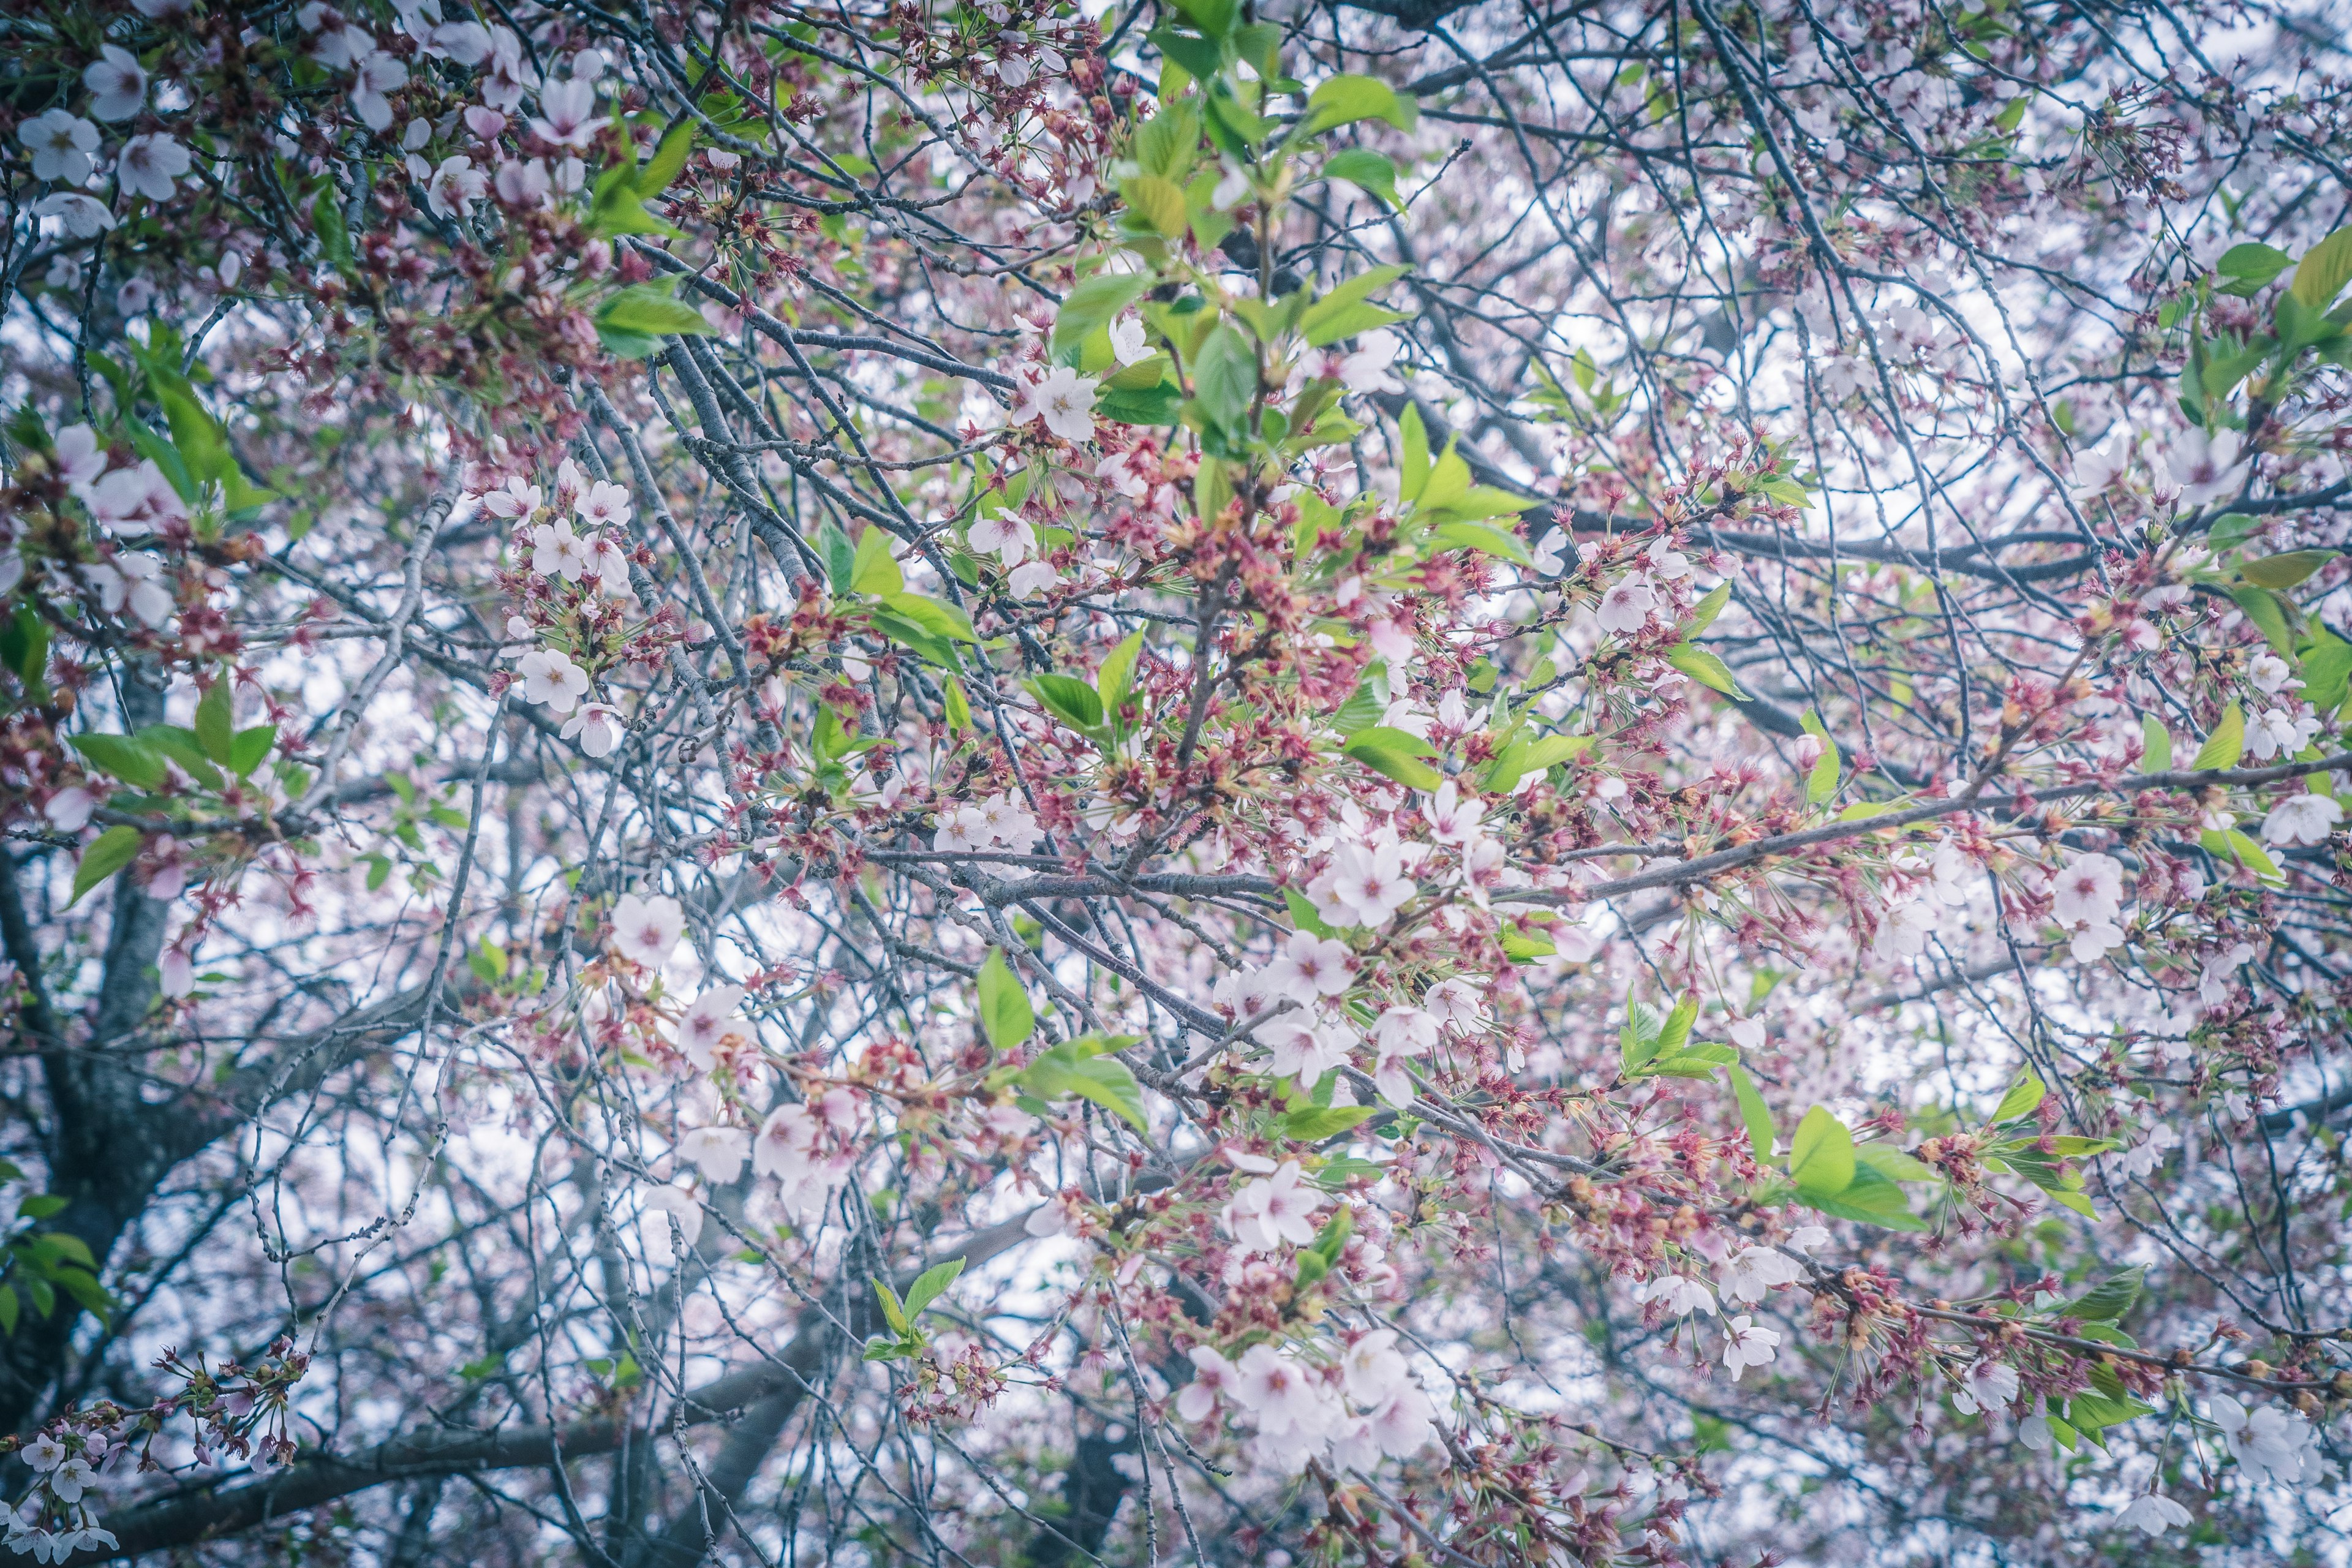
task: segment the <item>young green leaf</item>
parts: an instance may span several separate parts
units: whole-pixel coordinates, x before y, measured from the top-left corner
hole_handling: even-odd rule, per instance
[[[909,1324],[951,1286],[963,1271],[967,1261],[966,1258],[959,1257],[927,1268],[911,1283],[904,1301],[904,1315]]]
[[[2192,766],[2197,771],[2232,769],[2237,765],[2244,752],[2244,717],[2240,705],[2232,701],[2226,709],[2220,721],[2196,754]]]
[[[1823,1107],[1814,1106],[1801,1121],[1792,1140],[1790,1172],[1801,1196],[1809,1203],[1841,1193],[1852,1183],[1857,1167],[1851,1132]]]
[[[137,827],[120,824],[109,828],[85,848],[77,868],[69,903],[78,903],[86,893],[130,864],[139,855],[144,837]]]
[[[1024,987],[1010,969],[1001,950],[992,948],[978,974],[978,999],[982,1026],[992,1045],[1000,1050],[1011,1050],[1027,1039],[1034,1028],[1034,1012]]]

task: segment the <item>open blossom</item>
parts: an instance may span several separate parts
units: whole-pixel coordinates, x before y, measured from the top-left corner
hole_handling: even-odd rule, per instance
[[[1013,425],[1024,424],[1033,419],[1042,419],[1050,433],[1074,444],[1090,439],[1094,431],[1092,408],[1098,384],[1065,366],[1056,366],[1040,380],[1024,384],[1010,418]]]
[[[117,178],[125,192],[158,202],[168,200],[173,193],[175,178],[188,173],[192,160],[188,150],[172,136],[159,132],[132,137],[125,143],[116,163]]]
[[[1743,1314],[1728,1318],[1725,1326],[1727,1337],[1722,1357],[1723,1363],[1736,1381],[1746,1368],[1765,1366],[1775,1360],[1781,1334],[1753,1321],[1748,1315]]]
[[[579,739],[583,753],[594,759],[609,755],[617,746],[625,732],[625,723],[618,710],[607,704],[591,702],[583,705],[563,725],[561,733],[562,739]]]
[[[692,1248],[699,1238],[704,1218],[703,1207],[691,1193],[676,1185],[661,1184],[647,1189],[641,1200],[644,1215],[644,1231],[649,1258],[658,1266],[675,1262],[677,1254],[672,1244],[673,1226],[686,1247]]]
[[[2180,488],[2180,505],[2196,508],[2235,493],[2243,484],[2243,476],[2236,472],[2242,459],[2242,437],[2237,430],[2225,428],[2210,432],[2201,427],[2192,427],[2176,438],[2170,450],[2169,466],[2173,479]]]
[[[1416,884],[1404,876],[1402,847],[1392,841],[1376,846],[1347,845],[1336,853],[1329,869],[1310,885],[1310,892],[1334,921],[1346,925],[1376,928],[1386,923],[1417,891]]]
[[[1873,940],[1873,951],[1882,958],[1912,958],[1924,952],[1927,939],[1936,931],[1937,921],[1932,909],[1924,900],[1913,900],[1888,908]]]
[[[617,900],[611,916],[614,947],[621,955],[656,970],[667,963],[684,932],[684,910],[677,899],[660,895],[625,894]]]
[[[1426,808],[1432,839],[1440,844],[1462,846],[1470,844],[1481,837],[1481,822],[1486,811],[1485,804],[1474,798],[1460,795],[1455,782],[1450,777],[1443,783]]]
[[[446,219],[466,216],[488,193],[489,179],[488,172],[476,168],[468,156],[458,154],[445,159],[431,174],[427,190],[427,205],[433,212]]]
[[[1427,1055],[1440,1042],[1440,1023],[1433,1014],[1417,1007],[1399,1006],[1387,1009],[1374,1024],[1371,1037],[1379,1053],[1374,1078],[1382,1101],[1400,1110],[1411,1104],[1415,1091],[1404,1062]]]
[[[2290,756],[2301,752],[2319,731],[2323,723],[2315,714],[2293,712],[2285,709],[2269,709],[2257,713],[2246,725],[2246,750],[2253,758],[2266,760],[2282,754]]]
[[[1213,1346],[1194,1346],[1187,1352],[1194,1369],[1192,1377],[1178,1393],[1174,1405],[1181,1418],[1196,1424],[1208,1418],[1215,1409],[1220,1397],[1229,1395],[1239,1377],[1238,1369]]]
[[[1223,1212],[1223,1225],[1246,1252],[1276,1251],[1285,1243],[1302,1247],[1313,1241],[1317,1230],[1313,1216],[1322,1199],[1312,1186],[1302,1186],[1303,1173],[1297,1161],[1285,1161],[1270,1175],[1249,1182],[1228,1201]]]
[[[78,185],[88,180],[94,171],[94,155],[100,142],[97,127],[89,121],[58,107],[24,121],[17,129],[18,139],[32,153],[35,178]]]
[[[967,535],[971,549],[982,553],[995,552],[1007,567],[1018,565],[1035,546],[1035,535],[1033,526],[1016,512],[1008,510],[982,517],[972,523]]]
[[[1319,938],[1310,931],[1295,931],[1265,970],[1267,984],[1276,994],[1308,1005],[1321,997],[1339,995],[1353,983],[1352,955],[1347,944],[1336,939]]]
[[[695,1165],[708,1181],[723,1185],[737,1180],[751,1145],[751,1134],[739,1127],[713,1126],[691,1130],[681,1134],[676,1146],[678,1161]]]
[[[1354,350],[1339,359],[1334,372],[1347,391],[1362,394],[1404,392],[1404,385],[1391,371],[1401,347],[1395,334],[1382,330],[1364,334]]]
[[[2137,1529],[2151,1537],[2160,1535],[2171,1528],[2189,1523],[2192,1517],[2188,1510],[2171,1500],[2151,1491],[2136,1499],[2118,1515],[2117,1525]]]
[[[1968,1414],[1992,1414],[2007,1409],[2016,1399],[2020,1390],[2020,1380],[2015,1370],[2004,1363],[1992,1361],[1980,1361],[1969,1369],[1961,1387],[1953,1394],[1956,1407]]]
[[[2271,694],[2302,687],[2304,682],[2293,677],[2293,668],[2284,660],[2266,650],[2256,655],[2249,663],[2248,679],[2260,690]]]
[[[2072,924],[2078,921],[2101,922],[2111,921],[2120,908],[2123,873],[2122,863],[2103,853],[2090,852],[2076,856],[2052,879],[2053,911],[2062,923]]]
[[[596,108],[597,95],[594,81],[574,78],[547,84],[540,92],[541,115],[530,120],[531,130],[544,141],[566,147],[583,148],[593,138],[597,125]]]
[[[114,226],[115,218],[105,205],[94,198],[79,193],[58,192],[44,197],[33,205],[32,212],[36,217],[58,217],[69,236],[79,238],[89,237]]]
[[[2317,1442],[2317,1432],[2307,1420],[2270,1405],[2251,1411],[2229,1395],[2215,1395],[2210,1402],[2211,1418],[2233,1457],[2254,1480],[2267,1479],[2291,1483],[2301,1479]]]
[[[1348,1061],[1359,1040],[1350,1026],[1336,1019],[1317,1020],[1312,1015],[1285,1015],[1262,1026],[1261,1037],[1270,1047],[1268,1070],[1276,1077],[1295,1078],[1302,1092],[1309,1091],[1325,1075]]]
[[[597,480],[587,487],[575,503],[575,511],[583,522],[591,528],[618,527],[628,521],[632,510],[627,490],[618,483],[608,480]]]
[[[404,87],[408,79],[407,66],[396,57],[378,49],[359,61],[350,100],[362,122],[378,133],[389,129],[394,118],[388,96]]]
[[[523,655],[516,668],[524,679],[525,701],[545,705],[556,713],[569,713],[591,688],[590,679],[566,654],[553,649],[537,648]]]
[[[1732,1257],[1718,1272],[1718,1285],[1725,1300],[1752,1304],[1762,1300],[1772,1288],[1796,1282],[1804,1272],[1797,1263],[1775,1248],[1748,1245]]]
[[[2316,845],[2326,841],[2344,816],[2343,809],[2332,796],[2314,792],[2288,796],[2272,808],[2263,824],[2263,839],[2272,845]]]
[[[715,1065],[717,1047],[729,1034],[736,1032],[732,1027],[734,1014],[746,995],[740,986],[719,985],[701,992],[683,1013],[677,1028],[679,1049],[698,1070],[708,1071]]]
[[[1604,594],[1596,611],[1596,618],[1603,630],[1621,635],[1628,635],[1643,629],[1658,600],[1644,574],[1632,573],[1610,587]]]
[[[595,548],[592,542],[576,534],[569,521],[561,519],[534,526],[532,532],[533,545],[531,569],[540,574],[576,582],[595,564]]]
[[[1661,1302],[1671,1318],[1700,1313],[1712,1316],[1717,1310],[1715,1298],[1706,1286],[1687,1277],[1675,1274],[1664,1274],[1635,1283],[1630,1293],[1637,1302]]]
[[[168,618],[175,602],[163,577],[164,563],[160,557],[140,551],[121,551],[109,560],[95,562],[83,568],[100,591],[101,605],[108,614],[120,614],[127,607],[134,616],[150,627],[161,627]]]
[[[92,96],[89,110],[97,119],[110,122],[126,120],[138,113],[144,100],[148,79],[143,68],[131,52],[113,43],[101,46],[100,58],[85,68],[82,81]]]

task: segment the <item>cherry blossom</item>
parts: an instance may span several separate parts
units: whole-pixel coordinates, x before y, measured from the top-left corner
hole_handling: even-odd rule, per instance
[[[82,81],[92,96],[88,111],[100,121],[120,121],[138,114],[145,99],[148,79],[146,71],[130,51],[111,43],[100,47],[100,58],[89,65],[82,74]]]
[[[658,970],[668,963],[684,931],[684,913],[677,900],[663,895],[624,894],[617,901],[610,916],[615,952],[641,964]]]
[[[33,153],[33,171],[36,178],[79,185],[92,175],[100,138],[96,125],[59,107],[27,119],[17,126],[17,137]]]

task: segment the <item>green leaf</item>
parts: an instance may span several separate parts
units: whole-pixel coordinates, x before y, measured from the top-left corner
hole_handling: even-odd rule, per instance
[[[1056,356],[1067,351],[1076,351],[1094,331],[1105,329],[1150,283],[1148,277],[1135,274],[1099,274],[1077,283],[1064,300],[1055,319],[1049,343],[1050,352]]]
[[[2254,586],[2241,586],[2229,589],[2229,595],[2277,653],[2291,660],[2294,655],[2294,640],[2289,628],[2288,616],[2291,606],[2273,591]]]
[[[1084,681],[1069,676],[1049,673],[1028,681],[1027,686],[1049,711],[1075,728],[1090,731],[1103,724],[1105,707],[1097,690]]]
[[[232,700],[229,679],[226,675],[215,679],[200,699],[194,718],[194,730],[199,745],[209,759],[218,765],[228,766],[233,759],[234,731]]]
[[[2209,830],[2200,835],[2200,845],[2218,858],[2233,859],[2252,870],[2262,880],[2283,882],[2284,875],[2271,857],[2258,843],[2242,832],[2231,829],[2219,832]]]
[[[952,732],[959,732],[971,728],[971,716],[968,699],[960,681],[951,677],[944,682],[945,694],[944,706],[946,718]]]
[[[1808,775],[1806,795],[1808,805],[1823,805],[1836,794],[1842,770],[1842,753],[1815,711],[1808,709],[1801,716],[1802,726],[1820,744],[1821,752]]]
[[[34,1219],[45,1219],[62,1212],[71,1205],[71,1199],[64,1194],[47,1194],[28,1196],[20,1203],[18,1212],[20,1216]]]
[[[904,1314],[909,1323],[944,1293],[963,1272],[968,1259],[959,1257],[934,1266],[925,1270],[911,1283],[904,1301]]]
[[[1677,1002],[1662,1025],[1658,1037],[1657,1049],[1659,1055],[1670,1055],[1681,1051],[1687,1042],[1698,1011],[1699,1002],[1696,993],[1685,993]]]
[[[1625,1020],[1620,1030],[1622,1068],[1629,1076],[1637,1072],[1657,1054],[1664,1024],[1655,1008],[1645,1003],[1628,999]]]
[[[1855,1152],[1857,1162],[1895,1182],[1927,1182],[1940,1179],[1934,1168],[1911,1154],[1880,1142],[1867,1142],[1856,1145]]]
[[[1132,674],[1141,648],[1144,632],[1139,629],[1123,639],[1106,656],[1097,672],[1096,688],[1105,717],[1114,719],[1132,689]]]
[[[1332,154],[1325,163],[1322,170],[1327,178],[1347,181],[1367,191],[1392,213],[1401,210],[1402,205],[1396,188],[1396,171],[1393,163],[1384,155],[1364,149],[1350,149]]]
[[[163,786],[167,775],[163,759],[149,746],[128,736],[83,733],[69,737],[69,743],[97,768],[137,788],[150,792]]]
[[[1312,136],[1345,124],[1367,119],[1379,119],[1410,133],[1417,124],[1418,104],[1410,95],[1402,95],[1380,79],[1358,75],[1339,75],[1319,84],[1309,96],[1307,111],[1299,128],[1299,134]]]
[[[1140,1089],[1129,1068],[1113,1057],[1092,1054],[1103,1042],[1083,1039],[1061,1044],[1039,1058],[1020,1074],[1017,1081],[1042,1099],[1054,1100],[1067,1094],[1078,1094],[1119,1116],[1139,1131],[1149,1131]]]
[[[1803,1194],[1807,1203],[1822,1213],[1885,1228],[1914,1232],[1927,1229],[1926,1222],[1911,1212],[1900,1186],[1869,1165],[1856,1166],[1852,1182],[1837,1192]]]
[[[0,1285],[0,1331],[13,1336],[19,1321],[21,1309],[18,1296],[13,1286]]]
[[[2314,625],[2312,644],[2301,660],[2304,685],[2298,694],[2323,716],[2341,708],[2352,690],[2352,644],[2338,637],[2323,625]]]
[[[1526,774],[1540,773],[1591,748],[1598,738],[1591,735],[1555,735],[1515,740],[1489,764],[1485,787],[1489,793],[1509,794]]]
[[[992,1045],[1000,1050],[1010,1050],[1025,1041],[1034,1030],[1034,1013],[1024,986],[1010,969],[1001,950],[992,948],[978,974],[978,999],[982,1026]]]
[[[355,269],[355,258],[337,188],[330,180],[320,190],[311,205],[310,213],[313,229],[320,242],[321,255],[340,272],[350,273]]]
[[[1401,448],[1400,471],[1400,503],[1412,503],[1417,500],[1428,481],[1430,464],[1427,438],[1417,404],[1408,402],[1399,420]]]
[[[1221,427],[1231,428],[1244,418],[1257,393],[1258,364],[1255,350],[1246,337],[1228,322],[1220,322],[1214,327],[1193,356],[1194,396],[1205,417]]]
[[[2347,281],[2352,281],[2352,228],[2338,228],[2307,251],[2298,263],[2290,288],[2292,297],[2313,312],[2326,311]]]
[[[1210,40],[1222,40],[1232,28],[1239,11],[1238,0],[1177,0],[1177,8]],[[1205,76],[1210,73],[1195,73]]]
[[[2143,769],[2149,773],[2170,772],[2173,754],[2171,737],[2168,729],[2154,714],[2144,715],[2143,724],[2144,748]]]
[[[1407,754],[1389,750],[1376,744],[1360,744],[1351,741],[1345,749],[1348,754],[1375,771],[1411,788],[1426,792],[1435,792],[1444,783],[1442,774],[1426,763]]]
[[[1420,510],[1433,522],[1468,521],[1525,511],[1544,504],[1540,500],[1492,486],[1474,485],[1440,505],[1424,499]],[[1515,536],[1511,536],[1512,546],[1525,555],[1525,550]]]
[[[1694,640],[1711,626],[1727,603],[1731,591],[1731,584],[1727,580],[1704,596],[1693,608],[1691,620],[1685,628],[1685,641]]]
[[[1189,226],[1189,209],[1185,191],[1174,182],[1150,174],[1140,174],[1119,184],[1119,194],[1129,209],[1146,223],[1152,231],[1171,241],[1181,240]],[[1057,344],[1061,335],[1058,321],[1055,332]]]
[[[954,605],[914,593],[902,591],[885,595],[881,601],[891,614],[923,629],[929,636],[948,641],[978,642],[968,614]]]
[[[2225,770],[2235,768],[2242,756],[2244,749],[2244,718],[2240,705],[2233,701],[2226,709],[2221,720],[2197,753],[2192,764],[2194,771]]]
[[[1505,922],[1497,931],[1497,939],[1507,959],[1514,963],[1530,963],[1537,959],[1556,954],[1559,951],[1557,942],[1549,935],[1515,922]]]
[[[1159,112],[1135,131],[1132,154],[1145,172],[1172,181],[1181,182],[1197,154],[1201,128],[1198,114],[1191,101],[1180,101],[1171,105],[1164,103]]]
[[[1307,931],[1321,938],[1330,938],[1338,934],[1321,917],[1311,901],[1296,888],[1285,888],[1284,894],[1286,904],[1294,924],[1298,929]]]
[[[892,535],[879,525],[868,527],[858,540],[849,572],[849,588],[854,592],[879,596],[900,594],[905,586],[903,574],[891,553]]]
[[[683,170],[694,146],[698,126],[691,120],[681,120],[666,132],[646,162],[637,167],[630,182],[633,192],[641,198],[657,195],[669,185]]]
[[[697,309],[672,297],[675,282],[638,283],[616,291],[598,310],[594,321],[601,329],[655,337],[666,335],[713,335],[716,331]]]
[[[1374,1114],[1376,1108],[1361,1105],[1343,1107],[1307,1107],[1288,1112],[1280,1119],[1279,1125],[1285,1138],[1302,1142],[1318,1142],[1355,1127]]]
[[[1687,641],[1683,641],[1667,649],[1663,656],[1668,664],[1695,680],[1735,700],[1746,700],[1748,697],[1729,669],[1717,656]]]
[[[2060,1316],[2078,1318],[2090,1321],[2119,1322],[2137,1300],[2143,1283],[2144,1268],[2134,1268],[2112,1276],[2082,1296],[2068,1302],[2057,1311]]]
[[[2303,550],[2276,554],[2242,563],[2241,573],[2247,582],[2266,589],[2285,590],[2303,582],[2335,558],[2337,552],[2330,550]]]
[[[486,985],[496,985],[506,977],[507,966],[506,956],[502,949],[485,939],[477,942],[468,954],[468,967],[471,973]]]
[[[908,1333],[908,1323],[906,1312],[895,1291],[886,1280],[877,1277],[871,1281],[885,1319],[894,1332],[903,1337]]]
[[[1454,521],[1443,524],[1433,531],[1433,538],[1444,547],[1468,550],[1504,558],[1522,565],[1531,564],[1532,558],[1523,543],[1514,535],[1486,523],[1475,521]]]
[[[1792,1141],[1790,1172],[1801,1197],[1819,1207],[1818,1199],[1841,1194],[1853,1180],[1856,1163],[1851,1132],[1823,1107],[1815,1106],[1802,1118]]]
[[[2226,250],[2216,261],[2215,269],[2220,275],[2253,286],[2247,292],[2268,284],[2292,264],[2292,259],[2284,251],[2260,242],[2243,242]]]
[[[158,724],[142,727],[131,739],[141,746],[162,754],[176,763],[201,785],[214,789],[223,788],[226,781],[192,730],[177,726]]]
[[[1370,294],[1411,271],[1407,264],[1390,264],[1370,269],[1345,279],[1304,310],[1297,326],[1311,345],[1322,347],[1350,334],[1344,331],[1328,330],[1357,307],[1366,303]]]
[[[228,765],[233,773],[240,778],[247,777],[269,755],[278,735],[276,724],[263,724],[236,731],[232,741]]]
[[[1726,1069],[1754,1157],[1759,1164],[1769,1164],[1772,1157],[1775,1131],[1769,1110],[1750,1077],[1744,1068],[1731,1064]]]
[[[19,605],[11,619],[0,625],[0,660],[15,672],[28,693],[38,693],[43,686],[51,638],[47,625],[30,605]]]
[[[2047,1087],[2038,1076],[2029,1072],[2021,1075],[2007,1090],[1989,1121],[1993,1125],[2028,1115],[2036,1110],[2047,1093]]]
[[[1450,438],[1445,449],[1433,465],[1414,502],[1417,512],[1424,515],[1441,513],[1467,497],[1472,486],[1472,475],[1467,464],[1456,449],[1456,442]]]
[[[127,825],[119,825],[106,830],[85,849],[77,867],[69,904],[76,903],[89,890],[130,864],[138,856],[144,837],[139,828]]]

